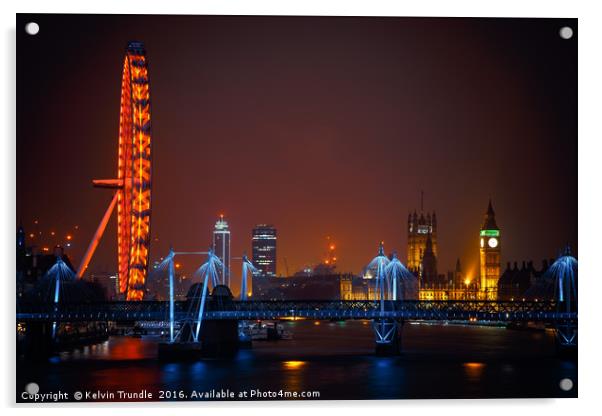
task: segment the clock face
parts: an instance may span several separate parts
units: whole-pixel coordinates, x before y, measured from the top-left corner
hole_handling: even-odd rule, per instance
[[[489,247],[494,248],[498,246],[498,240],[495,238],[490,238],[488,241],[488,243]]]
[[[484,240],[482,237],[480,240],[480,246],[483,247],[484,247]]]

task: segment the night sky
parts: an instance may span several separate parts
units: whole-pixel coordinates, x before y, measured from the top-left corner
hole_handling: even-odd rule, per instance
[[[436,210],[439,227],[439,273],[452,269],[458,256],[469,274],[477,273],[479,230],[490,196],[502,234],[502,262],[534,259],[536,267],[568,243],[577,253],[577,21],[573,19],[478,19],[289,17],[17,15],[17,220],[31,233],[37,218],[42,246],[63,243],[65,234],[76,232],[68,253],[77,265],[111,198],[111,191],[91,187],[91,179],[116,177],[121,69],[125,46],[130,39],[146,43],[151,77],[153,156],[153,203],[151,260],[165,255],[171,242],[177,250],[206,250],[217,214],[224,213],[231,226],[233,256],[250,250],[250,232],[255,223],[271,223],[278,228],[278,273],[286,274],[285,257],[291,274],[306,264],[316,264],[325,253],[327,235],[336,242],[340,271],[358,272],[375,254],[382,239],[388,252],[396,249],[405,262],[407,213],[420,208],[420,190],[424,190],[424,210]],[[113,218],[89,270],[115,272],[116,262],[116,222]],[[30,37],[22,29],[28,20],[40,23],[40,34]],[[557,31],[567,24],[576,32],[571,40],[560,39]],[[182,268],[190,273],[196,261],[188,260]],[[233,272],[238,277],[240,264],[233,260]]]

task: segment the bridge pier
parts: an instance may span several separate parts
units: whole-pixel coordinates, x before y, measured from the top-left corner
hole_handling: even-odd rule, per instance
[[[373,322],[373,328],[375,335],[375,354],[381,356],[388,356],[399,355],[401,351],[401,340],[403,321],[399,321],[394,319],[375,319]]]
[[[43,360],[54,354],[55,346],[53,338],[53,324],[49,322],[28,322],[26,326],[24,338],[20,344],[22,353],[29,359],[38,359]]]
[[[17,348],[18,354],[22,354],[29,359],[38,359],[43,360],[55,354],[60,351],[73,349],[83,346],[106,341],[108,338],[108,328],[106,323],[102,322],[92,322],[83,324],[75,322],[70,324],[70,331],[65,331],[65,325],[58,322],[34,321],[24,323],[24,332],[18,336]]]
[[[243,321],[238,321],[238,328],[239,348],[252,348],[252,338],[249,321],[241,320]]]
[[[195,342],[176,342],[170,343],[167,342],[158,344],[158,359],[168,361],[181,361],[198,360],[203,356],[201,343]]]
[[[160,343],[158,349],[158,358],[173,361],[199,359],[205,357],[232,357],[238,352],[239,346],[239,322],[236,320],[204,320],[200,332],[198,342],[194,341],[192,336],[196,323],[187,323],[183,329],[178,340],[172,343]]]
[[[203,322],[203,327],[201,330],[200,339],[202,346],[202,352],[204,356],[219,357],[226,357],[235,355],[238,351],[239,347],[239,331],[238,333],[239,323],[237,320],[207,320]]]
[[[578,346],[577,339],[578,341],[577,332],[577,325],[573,323],[567,323],[565,324],[559,324],[555,326],[556,345],[558,353],[562,355],[576,355]]]

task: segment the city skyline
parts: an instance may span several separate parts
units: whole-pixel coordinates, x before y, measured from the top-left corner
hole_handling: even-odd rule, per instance
[[[128,40],[138,38],[147,44],[153,94],[154,168],[151,259],[163,257],[173,243],[185,249],[208,246],[216,213],[223,212],[233,221],[232,253],[238,255],[251,248],[247,233],[257,222],[272,222],[280,229],[279,252],[287,255],[291,270],[321,258],[326,235],[337,239],[341,270],[358,270],[371,258],[379,242],[406,255],[405,217],[420,205],[420,190],[425,189],[425,208],[436,211],[439,222],[439,266],[441,271],[452,270],[458,256],[467,272],[478,269],[477,233],[488,197],[493,199],[505,237],[503,261],[549,258],[569,243],[577,254],[575,99],[575,44],[565,42],[556,35],[564,20],[513,19],[487,24],[473,19],[305,18],[196,17],[203,28],[199,34],[184,30],[186,17],[173,16],[160,19],[169,37],[151,31],[153,17],[117,16],[113,22],[115,29],[101,39],[94,36],[103,24],[102,16],[86,16],[80,43],[66,42],[70,16],[56,16],[48,22],[38,37],[21,39],[33,53],[18,60],[19,88],[29,95],[35,90],[57,104],[41,114],[31,102],[17,101],[17,188],[17,215],[28,231],[34,219],[63,230],[77,223],[80,227],[70,252],[77,264],[111,195],[91,188],[90,179],[115,175],[119,92],[120,52]],[[111,220],[90,268],[112,268],[115,263],[115,223]],[[77,92],[93,90],[96,111],[84,119],[63,114],[77,114],[88,98]],[[52,172],[52,186],[26,187],[41,180],[46,172]],[[209,172],[221,172],[222,183],[212,185]],[[219,142],[219,152],[205,152],[213,141]],[[86,140],[78,140],[71,131],[86,131]],[[569,190],[560,201],[556,189]],[[204,169],[194,169],[200,156]],[[208,40],[220,39],[219,49]],[[94,54],[87,53],[89,44],[94,44]],[[77,202],[78,213],[68,209]],[[243,75],[234,68],[247,67]],[[174,51],[171,44],[185,45]],[[43,204],[56,199],[62,204]]]
[[[209,245],[223,262],[225,260],[220,252],[225,250],[226,264],[231,263],[232,255],[229,250],[231,232],[229,224],[225,215],[220,213],[213,227],[211,241]],[[297,259],[294,264],[301,264],[300,268],[295,268],[287,273],[273,273],[268,275],[273,276],[291,277],[294,273],[305,271],[307,266],[318,266],[324,263],[324,256],[322,255],[324,251],[334,250],[334,245],[331,245],[331,236],[327,236],[322,239],[324,244],[314,250],[316,253],[321,252],[311,259],[305,261]],[[38,247],[38,251],[52,252],[56,246],[60,246],[67,251],[71,246],[73,239],[73,233],[68,232],[62,240],[66,244],[35,244],[38,237],[32,239],[32,234],[27,231],[22,235],[22,227],[20,224],[17,233],[18,245],[24,244],[30,247],[34,246]],[[416,253],[419,249],[414,245],[417,243],[408,243],[405,248],[387,248],[383,239],[381,242],[385,248],[387,255],[402,253],[402,261],[406,266],[410,266],[415,263],[419,265],[422,261],[422,254],[418,255]],[[259,230],[270,229],[275,233],[277,228],[273,225],[263,224],[256,224],[252,229],[249,238],[251,248],[250,252],[254,254],[253,245],[257,236],[255,233]],[[461,258],[457,257],[453,268],[445,265],[439,270],[438,275],[443,276],[447,273],[454,270]],[[361,275],[366,267],[365,263],[360,270],[350,270],[336,269],[335,273],[349,273]],[[473,281],[479,278],[480,274],[479,271],[470,270],[468,272],[464,270],[464,274],[468,275],[467,279]],[[492,203],[490,199],[487,210],[484,215],[486,224],[492,211]],[[226,281],[233,275],[236,277],[240,277],[235,269],[228,267],[229,271],[227,272]],[[56,241],[61,241],[60,235],[63,234],[52,231],[51,237]],[[435,238],[433,238],[433,251],[437,264],[439,258],[435,246]],[[430,231],[424,231],[424,234],[429,236],[420,244],[424,245],[427,240],[431,237]],[[419,266],[408,267],[418,276]],[[426,211],[417,210],[413,213],[421,217]],[[480,228],[481,244],[481,249],[483,246],[482,237],[483,235],[483,224]],[[507,260],[506,263],[521,261],[525,262],[525,258],[521,259]],[[279,257],[282,260],[289,258],[286,254],[274,259],[276,264]],[[164,256],[152,259],[153,263],[163,259]],[[234,253],[234,260],[241,260],[240,256]],[[542,257],[542,260],[547,260],[555,257],[552,255],[549,257]],[[195,249],[203,250],[202,246],[195,247]],[[426,213],[426,218],[430,218],[430,213]],[[244,250],[241,254],[242,256],[248,251]],[[228,238],[220,237],[226,234]],[[436,236],[436,225],[434,225],[435,233]],[[221,280],[221,271],[218,272]],[[419,260],[411,260],[415,257]],[[338,256],[335,258],[338,263]],[[408,215],[411,218],[413,214]],[[287,266],[281,266],[282,269]],[[275,234],[273,239],[276,240]],[[251,259],[254,260],[252,254]],[[23,237],[25,242],[22,242]]]

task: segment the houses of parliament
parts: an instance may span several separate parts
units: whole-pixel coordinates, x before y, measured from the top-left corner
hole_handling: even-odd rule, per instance
[[[521,268],[515,261],[513,268],[509,262],[503,273],[501,266],[501,252],[502,248],[501,231],[497,223],[493,204],[489,200],[480,228],[474,230],[474,249],[479,251],[479,265],[477,275],[464,274],[459,258],[456,262],[454,269],[444,274],[438,271],[438,220],[435,212],[426,212],[421,208],[420,212],[411,212],[407,218],[407,268],[417,279],[417,286],[399,287],[405,293],[399,298],[426,300],[509,300],[530,298],[529,289],[537,285],[552,263],[553,259],[544,260],[540,271],[535,268],[532,261],[523,261]],[[308,272],[302,272],[284,279],[275,276],[253,279],[253,296],[258,299],[285,300],[305,299],[326,300],[336,299],[347,300],[379,300],[378,286],[374,284],[375,272],[367,266],[360,275],[349,273],[336,273],[332,264],[336,258],[330,252],[328,258]]]
[[[455,270],[448,272],[447,275],[438,273],[437,262],[438,257],[437,236],[437,219],[435,211],[425,213],[421,210],[420,215],[415,211],[408,215],[407,230],[407,267],[418,279],[418,296],[420,300],[494,300],[498,298],[498,284],[501,274],[501,249],[500,230],[496,223],[494,210],[490,200],[479,233],[479,277],[474,279],[465,278],[459,258],[456,263]]]

